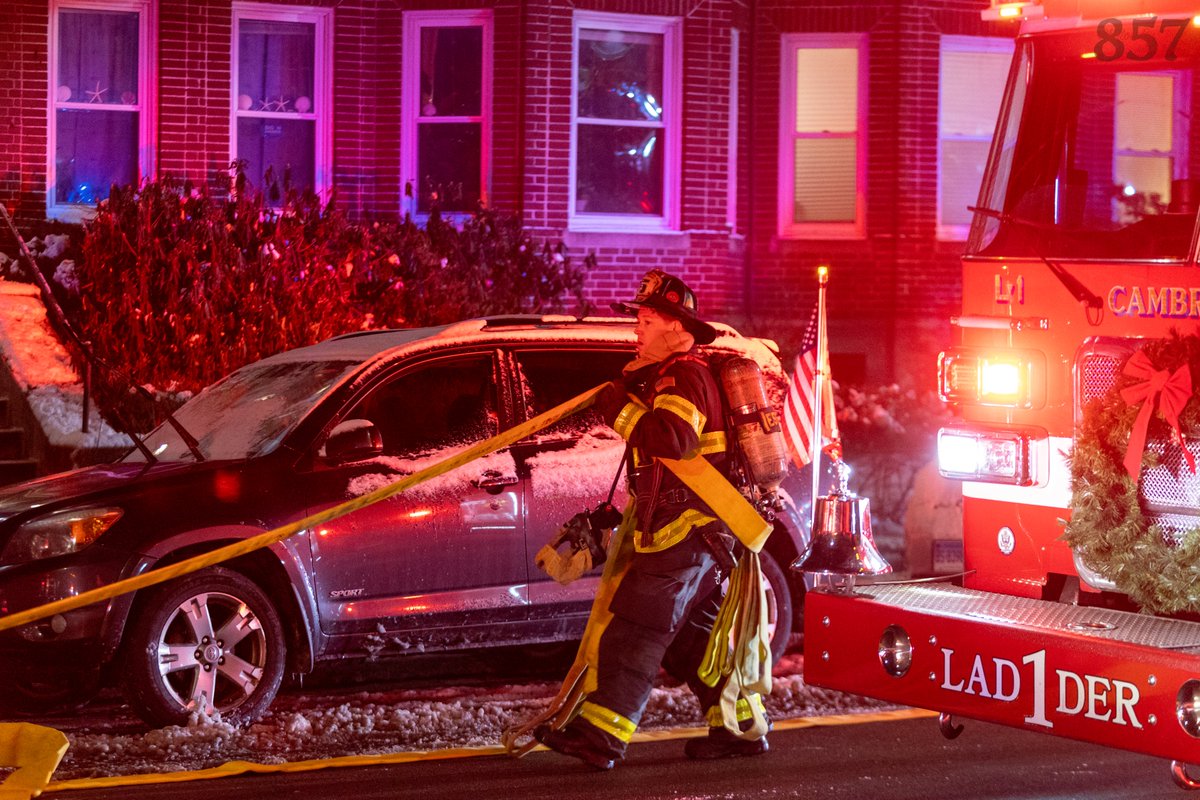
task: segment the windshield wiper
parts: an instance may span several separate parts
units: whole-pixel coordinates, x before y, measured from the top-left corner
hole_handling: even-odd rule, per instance
[[[1042,254],[1031,242],[1031,248],[1037,256],[1075,299],[1087,309],[1094,310],[1103,310],[1103,300],[1063,267]],[[987,207],[969,206],[967,210],[1002,221],[1039,230],[1062,231],[1062,227],[1028,219]]]
[[[207,460],[199,448],[199,443],[190,433],[174,416],[170,411],[166,410],[164,414],[166,421],[177,433],[197,462],[202,462]],[[144,386],[134,383],[131,379],[130,383],[133,388],[153,405],[155,399]]]

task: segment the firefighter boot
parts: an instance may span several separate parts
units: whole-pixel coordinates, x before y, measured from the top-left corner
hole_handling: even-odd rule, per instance
[[[761,755],[770,749],[765,735],[757,739],[747,740],[739,739],[723,727],[710,727],[706,737],[689,739],[685,745],[685,754],[689,759],[702,760]]]
[[[615,765],[616,758],[598,749],[583,730],[576,724],[571,724],[560,730],[554,729],[547,725],[539,725],[533,732],[534,737],[545,746],[561,754],[576,758],[598,770],[609,770]]]

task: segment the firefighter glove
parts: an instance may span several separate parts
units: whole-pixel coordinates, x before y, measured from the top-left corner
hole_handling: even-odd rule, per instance
[[[608,382],[596,397],[595,406],[606,424],[611,426],[616,420],[622,409],[630,402],[624,382],[620,380]]]

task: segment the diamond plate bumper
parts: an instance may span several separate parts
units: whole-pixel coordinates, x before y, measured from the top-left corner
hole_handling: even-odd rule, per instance
[[[861,586],[853,596],[814,591],[805,598],[805,680],[812,684],[953,714],[1199,764],[1200,740],[1186,732],[1177,717],[1177,699],[1200,697],[1200,683],[1194,688],[1187,682],[1200,680],[1200,623],[974,591],[947,584]],[[911,665],[897,677],[885,670],[879,648],[884,639],[911,643]]]

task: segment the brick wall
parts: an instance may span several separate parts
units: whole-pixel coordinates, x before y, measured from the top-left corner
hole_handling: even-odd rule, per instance
[[[43,218],[47,155],[48,12],[45,0],[16,0],[0,6],[0,30],[4,42],[5,56],[0,62],[0,102],[6,112],[0,120],[4,143],[0,157],[0,199],[19,220],[26,222]]]
[[[1015,28],[988,26],[978,14],[988,3],[970,0],[912,3],[885,1],[851,4],[762,0],[745,21],[747,57],[752,60],[749,159],[746,207],[752,294],[748,300],[754,318],[788,343],[798,340],[816,296],[815,266],[830,265],[829,325],[834,374],[850,381],[882,382],[897,379],[929,387],[937,351],[950,343],[949,317],[960,303],[959,242],[940,242],[936,239],[938,78],[940,38],[942,34],[1013,35]],[[777,175],[783,181],[778,154],[781,38],[784,33],[866,33],[867,93],[866,142],[868,171],[865,238],[857,240],[790,240],[777,237]]]
[[[231,55],[231,1],[179,2],[158,3],[158,165],[160,173],[199,184],[215,182],[220,175],[227,175],[231,158],[230,135]]]
[[[988,27],[978,16],[986,0],[871,1],[856,3],[756,0],[312,0],[333,10],[333,179],[339,203],[358,219],[397,214],[405,199],[400,177],[403,10],[490,8],[494,16],[493,108],[489,190],[491,206],[518,213],[535,239],[565,240],[577,259],[592,251],[600,267],[588,278],[588,297],[603,311],[611,299],[628,297],[644,270],[657,266],[681,275],[698,290],[703,314],[794,345],[815,298],[815,265],[830,264],[830,342],[846,378],[877,383],[905,373],[925,382],[935,351],[949,340],[947,317],[959,305],[959,243],[936,240],[938,52],[941,34],[1012,35],[1012,29]],[[680,231],[672,234],[588,233],[568,231],[572,17],[578,9],[681,18],[684,52]],[[859,240],[783,240],[777,236],[776,204],[779,181],[780,36],[791,32],[866,33],[868,75],[866,237]],[[158,167],[160,172],[210,183],[228,168],[230,157],[231,0],[161,0],[158,4]],[[10,0],[0,11],[8,55],[0,71],[0,98],[14,111],[1,123],[8,134],[0,180],[0,198],[30,220],[44,216],[46,144],[47,0]],[[739,32],[738,136],[730,141],[729,72],[735,26]],[[730,230],[727,218],[730,148],[736,148],[737,231]]]

